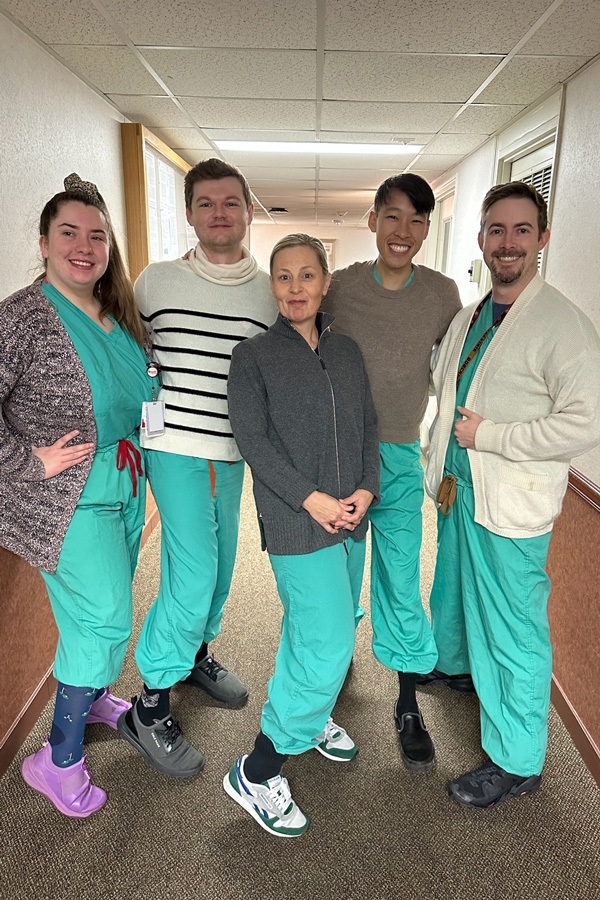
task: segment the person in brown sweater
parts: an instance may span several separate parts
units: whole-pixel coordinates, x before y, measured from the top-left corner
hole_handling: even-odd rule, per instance
[[[354,338],[362,350],[379,421],[381,470],[381,504],[372,510],[371,610],[374,654],[384,666],[399,673],[400,692],[394,711],[403,761],[410,770],[423,771],[433,767],[436,752],[417,705],[415,688],[418,678],[434,671],[437,660],[436,646],[421,600],[419,558],[422,532],[423,470],[420,454],[419,429],[427,406],[431,351],[443,336],[461,305],[456,284],[446,276],[412,262],[427,236],[435,200],[431,187],[419,176],[409,173],[388,178],[377,191],[367,225],[376,236],[378,260],[357,263],[335,272],[323,308],[335,316],[334,328]],[[460,678],[454,686],[464,687]]]

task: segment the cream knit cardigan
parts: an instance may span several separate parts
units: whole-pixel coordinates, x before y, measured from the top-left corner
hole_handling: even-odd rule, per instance
[[[519,296],[487,348],[470,386],[465,406],[484,417],[475,434],[475,450],[468,450],[474,490],[475,521],[493,533],[512,538],[531,537],[549,532],[560,511],[567,485],[569,461],[600,443],[600,339],[589,318],[563,295],[536,275]],[[457,314],[439,348],[432,375],[438,402],[438,416],[433,424],[426,476],[426,490],[433,499],[443,477],[446,452],[456,417],[456,377],[458,364],[475,306],[471,305]]]

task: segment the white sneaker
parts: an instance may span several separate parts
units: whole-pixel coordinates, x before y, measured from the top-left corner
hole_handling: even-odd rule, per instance
[[[294,837],[302,835],[308,829],[309,821],[292,799],[287,779],[281,775],[276,776],[263,783],[251,783],[244,777],[243,767],[247,754],[235,762],[223,780],[223,786],[226,793],[241,806],[267,831],[281,837]]]
[[[334,761],[345,762],[350,761],[357,754],[358,749],[354,742],[345,730],[341,727],[335,724],[331,716],[328,720],[322,733],[316,737],[317,743],[315,748],[324,756]]]

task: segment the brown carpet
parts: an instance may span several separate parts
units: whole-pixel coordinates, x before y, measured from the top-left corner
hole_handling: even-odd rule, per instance
[[[236,670],[250,687],[251,698],[245,710],[225,711],[193,688],[179,687],[173,691],[174,710],[188,735],[207,755],[207,770],[196,780],[179,782],[159,775],[106,725],[90,726],[87,761],[95,781],[110,793],[106,807],[88,820],[66,819],[22,781],[18,765],[23,756],[37,749],[52,720],[50,703],[19,756],[0,783],[0,895],[3,900],[92,900],[188,900],[205,897],[214,900],[449,900],[550,900],[595,900],[600,897],[600,794],[555,712],[551,711],[549,751],[542,791],[530,798],[510,802],[484,813],[458,807],[445,795],[446,780],[480,763],[477,700],[437,687],[422,693],[422,709],[437,746],[437,766],[431,774],[411,775],[400,762],[392,716],[397,681],[371,654],[368,616],[359,628],[354,666],[336,707],[336,719],[347,727],[361,749],[357,759],[345,766],[328,761],[314,751],[289,761],[285,768],[296,800],[311,818],[311,828],[303,838],[283,841],[267,834],[224,794],[220,781],[236,756],[252,747],[277,645],[281,610],[266,554],[261,554],[248,481],[246,486],[238,563],[222,633],[214,645],[217,657]],[[159,532],[155,532],[143,553],[136,581],[136,632],[158,586]],[[428,595],[433,567],[435,522],[432,507],[426,503],[426,537],[423,554],[423,588]],[[138,691],[139,683],[131,648],[117,689],[124,697]]]

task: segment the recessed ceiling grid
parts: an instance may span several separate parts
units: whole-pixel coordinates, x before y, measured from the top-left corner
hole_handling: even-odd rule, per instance
[[[267,222],[269,206],[284,206],[291,211],[285,222],[301,225],[364,222],[375,187],[391,173],[410,169],[433,182],[525,109],[600,53],[600,2],[594,0],[507,0],[495,7],[476,0],[420,0],[419,5],[401,0],[297,0],[292,5],[270,0],[118,0],[49,0],[41,7],[24,0],[1,0],[0,10],[132,120],[142,122],[191,163],[216,154],[240,166],[248,178],[261,208],[257,218]],[[219,151],[215,142],[226,139],[379,143],[407,142],[424,148],[403,156],[325,155],[312,152],[299,155]]]

